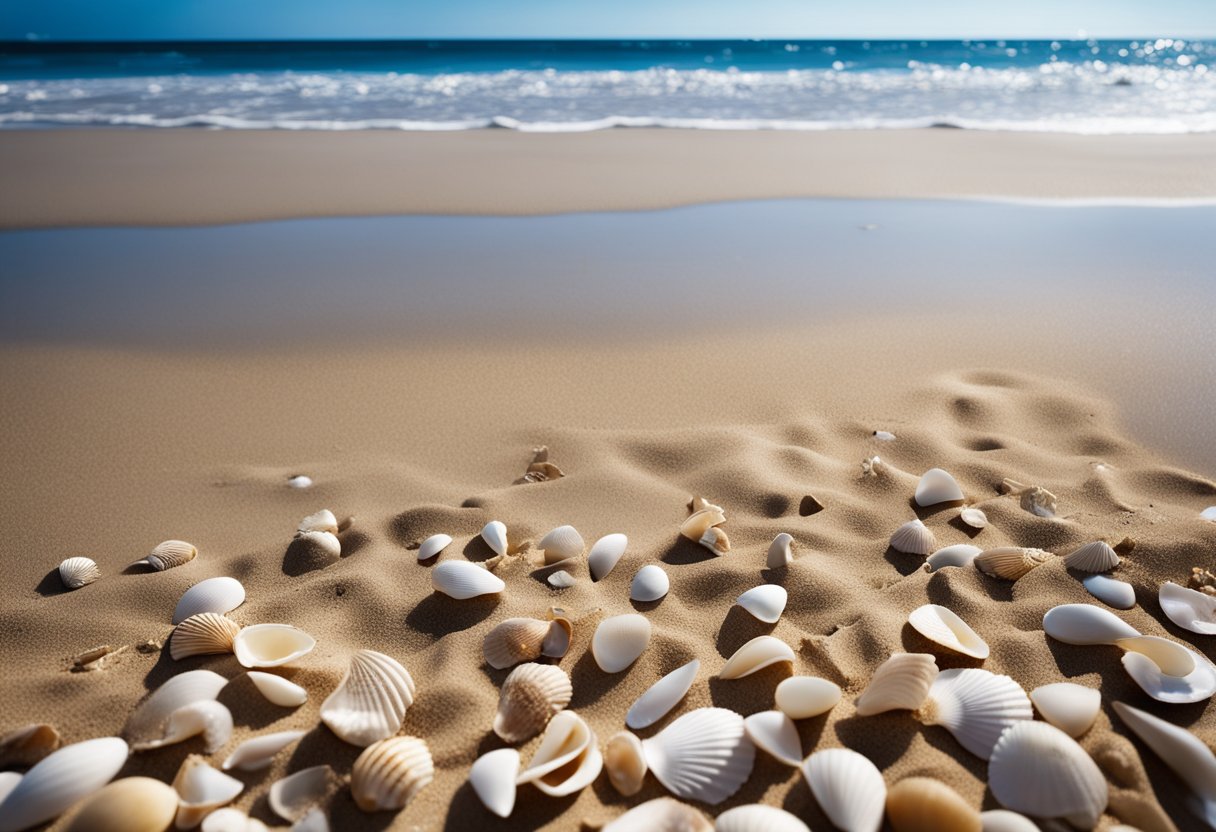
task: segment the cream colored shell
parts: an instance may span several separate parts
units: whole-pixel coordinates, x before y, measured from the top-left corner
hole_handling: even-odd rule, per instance
[[[915,519],[900,526],[891,536],[889,542],[891,547],[897,551],[908,554],[923,555],[928,555],[937,548],[936,539],[932,531],[927,528],[921,520]]]
[[[719,673],[719,678],[728,680],[742,678],[774,664],[785,662],[793,664],[795,660],[794,652],[786,643],[773,636],[758,636],[741,646],[730,658]]]
[[[174,629],[170,641],[170,654],[173,659],[177,660],[196,655],[219,654],[232,652],[234,640],[241,627],[221,613],[200,613],[185,620]]]
[[[431,754],[425,741],[417,737],[403,736],[379,741],[367,747],[354,762],[351,774],[351,791],[357,805],[365,812],[399,810],[407,806],[417,793],[434,780],[434,767]]]
[[[554,665],[526,663],[514,669],[503,682],[497,712],[493,726],[494,732],[508,743],[519,743],[541,732],[553,716],[565,708],[571,700],[573,691],[570,679],[564,670]]]
[[[1006,808],[1037,818],[1061,818],[1081,829],[1093,829],[1106,808],[1108,797],[1107,780],[1092,759],[1072,738],[1056,727],[1046,723],[1028,720],[1012,725],[1002,733],[992,752],[988,767],[989,785],[995,798]]]
[[[1102,541],[1094,541],[1078,548],[1063,558],[1064,566],[1086,572],[1095,573],[1106,572],[1116,567],[1119,563],[1119,557],[1110,545]]]
[[[543,644],[550,631],[550,622],[529,618],[509,618],[494,627],[483,639],[483,655],[487,663],[495,669],[505,669],[521,662],[533,661],[541,656]]]
[[[887,815],[895,832],[982,832],[983,826],[979,810],[973,807],[955,791],[941,781],[926,777],[910,777],[902,780],[888,790],[886,801]]]
[[[366,746],[394,735],[400,730],[407,709],[414,701],[415,685],[411,676],[401,664],[387,655],[372,650],[360,650],[353,655],[346,675],[338,687],[323,703],[320,710],[321,720],[341,739],[355,746]]]
[[[1032,570],[1055,556],[1049,552],[1033,548],[1013,547],[1000,547],[984,551],[973,559],[973,564],[981,571],[990,576],[1012,581],[1016,581]]]
[[[988,657],[990,650],[986,642],[961,618],[947,607],[933,604],[925,604],[908,615],[908,623],[923,636],[933,642],[956,652],[981,660]]]
[[[66,827],[66,832],[164,832],[172,823],[178,807],[178,795],[168,784],[148,777],[129,777],[112,782],[86,799],[80,806]]]
[[[64,560],[58,567],[59,576],[67,589],[77,589],[95,581],[101,576],[100,570],[94,561],[86,557],[73,557]]]
[[[629,731],[621,731],[609,739],[604,749],[604,763],[610,782],[622,796],[632,796],[641,790],[648,768],[641,740]]]
[[[939,675],[936,659],[932,654],[916,653],[895,653],[879,666],[867,687],[854,703],[859,716],[868,716],[896,709],[916,710],[922,706],[928,697],[931,687]]]

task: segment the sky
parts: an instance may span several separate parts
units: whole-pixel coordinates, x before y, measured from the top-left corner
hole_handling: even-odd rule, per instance
[[[0,40],[39,39],[109,40],[443,38],[746,38],[1038,38],[1167,36],[1188,38],[1216,37],[1216,0],[0,0]]]

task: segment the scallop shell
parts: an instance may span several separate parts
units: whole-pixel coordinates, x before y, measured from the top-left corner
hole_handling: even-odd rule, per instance
[[[402,665],[387,655],[372,650],[360,650],[353,655],[347,673],[338,687],[323,703],[320,710],[321,720],[340,738],[350,744],[363,747],[392,736],[400,730],[407,709],[413,703],[416,689],[414,681]]]
[[[827,712],[839,703],[842,695],[839,686],[829,680],[808,676],[792,676],[777,684],[774,694],[776,707],[790,718],[796,720],[811,718]]]
[[[569,525],[564,525],[555,528],[542,537],[537,546],[544,554],[544,564],[552,564],[567,559],[581,556],[585,549],[585,543],[582,537],[574,527]]]
[[[886,810],[892,826],[898,832],[982,832],[983,826],[979,811],[966,802],[957,792],[938,780],[925,777],[909,777],[899,782],[888,791],[886,801]]]
[[[593,581],[599,581],[608,575],[620,560],[626,550],[628,540],[626,535],[618,533],[603,536],[593,544],[587,558],[589,570]]]
[[[941,605],[925,604],[908,615],[908,623],[927,639],[946,648],[965,655],[982,660],[989,656],[990,650],[986,642],[954,612]]]
[[[968,544],[955,544],[938,550],[928,557],[924,569],[928,572],[933,572],[948,567],[961,567],[970,565],[982,551],[979,547]]]
[[[215,700],[201,700],[181,707],[174,711],[166,721],[163,736],[130,745],[133,751],[144,751],[182,742],[199,735],[203,736],[206,754],[212,754],[230,740],[233,729],[233,718],[227,706]]]
[[[715,805],[735,794],[751,774],[756,749],[746,736],[743,718],[735,712],[720,708],[700,708],[680,716],[655,736],[642,741],[648,767],[666,788],[678,797],[697,800]]]
[[[1122,659],[1125,670],[1148,695],[1159,701],[1171,703],[1187,703],[1201,701],[1211,697],[1216,691],[1216,667],[1196,651],[1185,648],[1194,663],[1194,669],[1184,677],[1165,674],[1156,661],[1141,652],[1126,652]]]
[[[921,520],[915,519],[902,525],[892,534],[889,542],[891,547],[897,551],[909,554],[928,555],[936,548],[936,539],[932,531],[927,528]]]
[[[1067,567],[1086,572],[1097,573],[1106,572],[1116,567],[1121,559],[1110,545],[1102,541],[1095,541],[1082,546],[1064,557],[1063,562]]]
[[[189,829],[195,827],[211,812],[233,801],[245,789],[242,782],[211,767],[200,755],[190,755],[183,762],[173,782],[173,787],[179,799],[176,817],[177,829]]]
[[[984,759],[989,759],[994,746],[1004,730],[1014,723],[1033,719],[1032,704],[1021,686],[1008,676],[994,674],[981,669],[968,668],[941,671],[931,687],[928,698],[919,710],[920,720],[926,724],[944,726],[966,750]]]
[[[730,809],[718,816],[714,826],[714,832],[810,832],[809,827],[793,814],[779,808],[762,804],[747,804]]]
[[[631,583],[630,596],[631,600],[643,603],[657,601],[664,597],[670,589],[670,581],[665,571],[657,565],[651,564],[644,566],[635,575]]]
[[[337,517],[328,509],[322,509],[317,512],[302,519],[298,525],[297,532],[301,534],[312,532],[326,532],[337,535],[339,528]]]
[[[1193,672],[1196,664],[1189,649],[1182,644],[1160,637],[1139,635],[1135,637],[1118,639],[1116,645],[1127,651],[1138,653],[1148,657],[1157,665],[1161,672],[1170,676],[1183,677]]]
[[[1082,584],[1091,595],[1110,606],[1119,609],[1130,609],[1135,606],[1136,600],[1134,587],[1129,583],[1100,574],[1091,574],[1082,579]]]
[[[164,571],[191,562],[197,555],[197,549],[193,544],[179,540],[168,540],[160,543],[142,560],[132,565],[146,565],[157,571]]]
[[[483,639],[483,654],[487,663],[495,669],[505,669],[521,662],[532,661],[541,656],[543,645],[550,632],[551,622],[528,618],[508,618],[492,629]]]
[[[986,811],[981,813],[981,818],[983,825],[983,832],[1039,832],[1039,826],[1021,814],[1007,810],[999,809]]]
[[[1216,635],[1216,598],[1171,582],[1167,582],[1161,585],[1159,592],[1159,603],[1166,616],[1176,625],[1192,632],[1208,635]]]
[[[939,674],[934,655],[921,653],[895,653],[879,666],[867,687],[855,702],[856,711],[859,716],[868,716],[896,709],[916,710],[922,706],[929,697],[930,691]]]
[[[967,525],[976,529],[982,529],[988,526],[988,520],[985,512],[978,508],[968,507],[961,510],[959,516],[960,520]]]
[[[1209,826],[1216,826],[1216,757],[1207,745],[1188,730],[1121,702],[1111,703],[1123,722],[1188,785],[1196,799],[1192,811],[1207,822]]]
[[[470,769],[469,782],[475,793],[488,810],[502,818],[508,817],[513,810],[516,798],[516,779],[520,766],[520,756],[518,751],[512,748],[504,748],[488,752],[477,759]]]
[[[181,708],[198,702],[215,700],[228,679],[209,670],[192,670],[171,677],[139,704],[128,719],[123,730],[123,736],[135,745],[163,738],[169,718]]]
[[[0,802],[0,832],[17,832],[54,819],[83,798],[99,790],[115,776],[128,759],[128,745],[120,738],[106,737],[68,745],[52,753],[30,769]]]
[[[600,622],[593,636],[591,650],[597,664],[605,673],[616,673],[625,670],[640,656],[647,646],[651,635],[651,626],[649,621],[641,614],[631,613],[607,618]]]
[[[185,620],[174,629],[170,641],[170,655],[176,661],[190,656],[227,653],[232,652],[234,638],[241,628],[236,623],[224,616],[216,613],[201,613]]]
[[[1041,565],[1054,556],[1049,552],[1039,549],[1020,547],[1000,547],[984,551],[973,559],[974,565],[987,575],[1007,580],[1016,581],[1033,569]]]
[[[734,602],[762,622],[772,624],[777,622],[785,608],[788,598],[787,590],[783,587],[775,584],[763,584],[744,592]]]
[[[637,736],[628,731],[621,731],[608,740],[604,752],[604,763],[610,782],[622,796],[632,796],[641,790],[648,768],[641,741]]]
[[[505,584],[502,580],[485,568],[473,562],[449,560],[439,564],[431,570],[432,585],[435,590],[458,600],[464,600],[483,595],[501,593],[505,588]]]
[[[24,767],[31,766],[43,759],[50,753],[60,747],[61,739],[59,732],[51,725],[43,723],[34,723],[9,731],[0,737],[0,767],[20,766]]]
[[[355,801],[361,810],[368,812],[402,809],[427,785],[434,780],[434,767],[431,754],[425,741],[414,736],[402,736],[383,740],[368,746],[354,762],[351,775],[351,791]]]
[[[239,663],[246,668],[282,666],[297,660],[310,652],[315,646],[316,642],[314,638],[302,630],[287,624],[265,623],[241,628],[234,640],[233,649]]]
[[[245,601],[245,590],[239,581],[230,577],[214,577],[200,582],[189,588],[180,598],[173,615],[172,623],[176,625],[195,615],[207,612],[224,614],[240,606]]]
[[[802,763],[802,772],[820,806],[833,824],[844,832],[877,832],[881,824],[885,808],[886,786],[881,774],[871,761],[855,751],[842,748],[832,748],[813,753]]]
[[[66,827],[66,832],[164,832],[172,823],[178,807],[178,795],[168,784],[146,777],[129,777],[112,782],[85,800]]]
[[[562,797],[575,793],[591,783],[602,769],[603,760],[595,734],[580,716],[570,711],[562,711],[551,720],[539,746],[528,765],[517,777],[517,784],[531,783],[549,796]]]
[[[273,704],[282,707],[297,707],[305,703],[308,697],[307,691],[301,686],[279,676],[270,673],[255,671],[248,671],[247,675],[262,695]]]
[[[547,577],[547,581],[554,589],[565,589],[575,585],[576,579],[567,570],[558,570]]]
[[[452,542],[453,538],[447,534],[440,533],[429,536],[421,544],[417,552],[417,561],[427,561],[436,556]]]
[[[1053,607],[1043,617],[1043,628],[1047,635],[1064,643],[1078,645],[1113,644],[1120,639],[1136,637],[1140,635],[1137,630],[1109,611],[1091,604],[1067,604]]]
[[[291,730],[259,735],[242,742],[223,762],[222,769],[226,771],[235,768],[245,771],[259,770],[268,767],[279,752],[304,736],[308,732],[301,730]]]
[[[780,710],[771,710],[753,714],[745,718],[744,723],[747,735],[757,747],[765,751],[782,763],[797,768],[803,759],[800,737],[792,719]]]
[[[1038,818],[1062,818],[1080,829],[1093,829],[1106,807],[1108,796],[1106,780],[1096,764],[1074,740],[1058,728],[1044,722],[1022,721],[1007,728],[993,749],[988,767],[989,785],[995,798],[1002,806]]]
[[[201,832],[270,832],[269,828],[259,820],[249,817],[242,811],[229,807],[225,807],[216,810],[207,815],[200,826]],[[292,827],[293,832],[296,828]]]
[[[498,555],[505,556],[508,552],[509,547],[506,525],[500,521],[491,520],[481,530],[480,535],[489,548]]]
[[[668,797],[661,797],[638,805],[604,826],[600,832],[714,832],[714,824],[704,813],[697,809]]]
[[[1038,687],[1030,693],[1029,698],[1045,720],[1074,738],[1079,737],[1087,731],[1096,719],[1101,705],[1101,696],[1098,690],[1073,683],[1063,682]]]
[[[60,579],[68,590],[77,589],[95,581],[101,576],[100,570],[94,561],[86,557],[71,557],[63,561],[58,568]]]
[[[775,637],[762,635],[752,639],[736,650],[719,673],[719,678],[727,680],[742,678],[771,665],[782,662],[789,662],[792,666],[795,660],[794,652],[786,643]]]
[[[791,535],[783,532],[778,534],[771,543],[766,556],[766,567],[771,568],[778,568],[786,566],[793,560],[793,553],[792,549],[793,539]]]
[[[648,727],[661,719],[684,698],[696,677],[700,666],[700,661],[695,659],[668,673],[646,690],[632,705],[626,715],[626,725],[635,730],[640,730]]]
[[[963,492],[954,477],[944,470],[939,468],[933,468],[922,475],[915,492],[915,501],[919,507],[926,507],[949,502],[957,502],[965,499]]]
[[[314,807],[326,801],[341,787],[342,783],[329,765],[319,765],[295,772],[275,782],[269,790],[268,803],[277,816],[294,823],[306,817]]]
[[[493,729],[498,736],[510,743],[522,742],[541,732],[553,716],[569,705],[573,693],[570,677],[558,666],[527,663],[515,668],[503,682]]]

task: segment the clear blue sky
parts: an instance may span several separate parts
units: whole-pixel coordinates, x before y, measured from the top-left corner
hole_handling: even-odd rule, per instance
[[[1150,36],[1216,37],[1216,0],[0,0],[0,39],[104,39],[438,38],[487,37],[515,38],[616,37],[940,38],[991,37],[1064,38],[1083,32],[1090,37]]]

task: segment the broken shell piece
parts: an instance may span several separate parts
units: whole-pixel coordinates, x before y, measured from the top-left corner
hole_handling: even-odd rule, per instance
[[[776,707],[793,720],[807,719],[825,713],[833,708],[841,699],[841,690],[838,685],[828,680],[816,677],[804,676],[793,676],[782,681],[775,689],[774,696]]]
[[[1006,478],[1002,484],[1002,491],[1007,494],[1018,496],[1021,507],[1026,511],[1040,517],[1051,518],[1056,515],[1058,508],[1058,501],[1056,496],[1048,490],[1039,486],[1027,486],[1014,480]]]
[[[980,509],[972,507],[968,507],[961,510],[959,516],[960,520],[965,524],[976,529],[982,529],[988,526],[988,520],[985,513]]]
[[[777,807],[761,804],[747,804],[730,809],[718,816],[714,826],[714,832],[810,832],[809,827],[793,814]]]
[[[787,590],[783,587],[775,584],[763,584],[744,592],[734,602],[748,612],[761,622],[773,624],[779,619],[786,605],[788,598]]]
[[[565,589],[574,586],[577,579],[566,570],[557,570],[547,577],[547,583],[555,589]]]
[[[699,660],[695,659],[668,673],[646,690],[632,705],[626,715],[626,725],[635,730],[640,730],[648,727],[661,719],[684,698],[696,677],[700,665]]]
[[[434,780],[434,767],[431,754],[425,741],[417,737],[403,736],[379,741],[366,748],[354,762],[351,775],[351,791],[355,801],[361,810],[368,812],[402,809],[427,785]]]
[[[1101,705],[1101,696],[1098,690],[1071,683],[1064,682],[1041,686],[1032,691],[1029,696],[1032,702],[1046,721],[1067,733],[1070,737],[1078,738],[1088,730],[1096,719]]]
[[[1175,624],[1192,632],[1208,635],[1216,635],[1216,597],[1184,587],[1172,582],[1167,582],[1161,585],[1159,592],[1159,602],[1167,617]]]
[[[668,593],[670,586],[670,581],[665,571],[656,564],[648,564],[636,573],[631,583],[630,598],[635,601],[644,603],[658,601]]]
[[[61,580],[67,589],[77,589],[95,581],[101,576],[100,570],[94,561],[86,557],[73,557],[64,560],[58,567],[58,572]]]
[[[799,515],[804,517],[813,515],[825,509],[825,505],[813,495],[807,493],[801,500],[799,506]]]
[[[66,746],[52,753],[32,768],[13,785],[0,803],[0,829],[10,832],[27,829],[54,819],[82,799],[104,787],[126,763],[129,746],[119,738],[108,737],[84,741]]]
[[[847,832],[877,832],[881,825],[885,809],[886,787],[882,775],[871,761],[857,752],[841,747],[814,752],[801,764],[802,773],[817,801],[834,826]]]
[[[981,669],[968,668],[941,671],[931,687],[928,697],[917,713],[924,724],[944,726],[965,749],[983,759],[989,759],[994,746],[1004,730],[1014,723],[1033,719],[1032,705],[1024,690],[1010,677],[991,673]]]
[[[999,547],[984,551],[973,559],[973,563],[981,571],[990,576],[1012,581],[1016,581],[1054,556],[1049,552],[1039,549],[1019,547]]]
[[[178,806],[178,795],[169,785],[148,777],[128,777],[110,783],[86,799],[66,827],[66,832],[164,832],[173,822]]]
[[[762,635],[754,638],[738,648],[718,674],[720,679],[728,680],[742,678],[776,663],[788,662],[792,666],[795,660],[794,652],[785,642],[775,637]]]
[[[128,719],[122,735],[134,745],[159,740],[164,736],[167,723],[172,715],[183,707],[202,701],[215,700],[227,682],[227,678],[208,670],[192,670],[172,676],[138,705]]]
[[[680,533],[685,537],[709,549],[717,554],[722,554],[729,551],[729,540],[723,530],[716,528],[727,520],[721,508],[711,505],[696,511],[685,520],[681,526]]]
[[[223,762],[222,769],[226,771],[235,768],[246,771],[259,770],[268,767],[279,752],[304,736],[308,732],[301,730],[277,732],[255,736],[241,743]]]
[[[288,624],[266,623],[241,628],[234,640],[233,649],[239,663],[246,668],[281,666],[297,660],[310,652],[316,646],[316,640],[304,631]]]
[[[541,656],[543,645],[550,632],[551,622],[528,618],[509,618],[497,625],[483,638],[483,654],[487,663],[495,669],[505,669],[521,662],[533,661]]]
[[[469,561],[449,560],[435,566],[431,571],[432,586],[435,590],[458,600],[465,600],[483,595],[501,593],[505,588],[505,583],[491,572],[475,563]]]
[[[353,655],[347,673],[338,687],[323,703],[320,710],[321,720],[341,739],[350,744],[363,747],[394,735],[400,730],[407,709],[414,701],[416,689],[412,677],[400,663],[385,654],[369,650],[360,650]]]
[[[1108,792],[1105,777],[1089,755],[1070,737],[1058,728],[1044,722],[1022,721],[1010,727],[1001,735],[992,752],[989,764],[989,788],[1002,806],[1038,818],[1062,818],[1072,825],[1082,829],[1093,829],[1107,806]]]
[[[721,708],[700,708],[680,716],[655,736],[643,741],[646,762],[659,781],[676,796],[716,805],[736,793],[750,775],[754,762],[755,748],[746,736],[743,718],[735,712]]]
[[[1124,703],[1116,701],[1111,704],[1123,722],[1190,787],[1195,799],[1190,808],[1211,827],[1216,819],[1216,759],[1209,747],[1190,731]]]
[[[1137,684],[1150,696],[1159,701],[1171,703],[1187,703],[1201,701],[1211,697],[1216,691],[1216,668],[1206,658],[1195,651],[1183,646],[1194,665],[1194,669],[1185,676],[1168,675],[1164,672],[1158,662],[1141,652],[1129,651],[1121,658],[1124,668]]]
[[[1130,609],[1135,606],[1136,600],[1134,587],[1129,583],[1100,574],[1091,574],[1082,579],[1082,583],[1088,592],[1094,597],[1112,607],[1119,609]]]
[[[473,764],[469,773],[469,783],[485,807],[494,814],[502,818],[508,817],[513,810],[516,798],[516,780],[520,765],[520,756],[518,751],[512,748],[504,748],[488,752],[477,759]]]
[[[978,547],[968,544],[955,544],[938,550],[928,557],[924,569],[928,572],[933,572],[946,567],[961,567],[970,565],[982,550]]]
[[[233,720],[230,710],[220,702],[212,700],[202,700],[182,707],[172,713],[166,723],[163,735],[158,738],[131,744],[132,751],[144,751],[178,743],[199,735],[203,736],[206,754],[212,754],[230,740],[233,729]]]
[[[453,538],[447,534],[437,533],[426,538],[419,547],[417,554],[417,561],[426,561],[437,556],[441,552],[452,542]]]
[[[1075,550],[1063,558],[1065,566],[1085,572],[1096,573],[1106,572],[1116,567],[1120,559],[1111,546],[1103,541],[1094,541]]]
[[[921,520],[915,519],[902,525],[892,534],[889,542],[891,547],[900,552],[919,555],[929,555],[936,547],[936,540],[931,530],[927,528]]]
[[[928,698],[931,687],[939,675],[936,659],[932,654],[918,653],[895,653],[879,666],[867,687],[854,703],[859,716],[868,716],[896,709],[916,710],[922,706]]]
[[[668,797],[661,797],[642,803],[626,812],[603,827],[601,832],[715,832],[714,824],[702,811]]]
[[[525,663],[514,669],[503,682],[493,729],[498,736],[510,743],[520,743],[541,732],[553,716],[561,711],[569,704],[573,692],[569,676],[559,666]]]
[[[729,538],[724,530],[719,527],[713,527],[708,529],[698,542],[703,546],[718,555],[727,553],[730,549],[730,543]]]
[[[619,673],[632,665],[645,649],[651,636],[651,624],[643,615],[632,613],[607,618],[600,622],[593,636],[591,650],[597,665],[606,673]]]
[[[262,695],[273,704],[282,707],[296,707],[305,703],[308,696],[307,691],[302,687],[282,677],[270,673],[255,671],[248,671],[247,675]]]
[[[915,500],[918,506],[925,507],[951,502],[957,502],[965,499],[962,489],[952,475],[940,468],[933,468],[923,474],[915,491]]]
[[[211,767],[200,755],[190,755],[182,764],[174,780],[173,787],[179,798],[176,820],[177,829],[189,829],[198,825],[206,815],[235,799],[245,787],[242,782]]]
[[[544,552],[544,561],[546,565],[556,563],[566,559],[581,556],[585,548],[585,543],[582,537],[574,527],[569,525],[565,525],[554,528],[543,537],[536,546]]]
[[[303,818],[315,807],[325,802],[341,787],[342,783],[329,765],[319,765],[295,772],[275,782],[269,790],[268,803],[277,816],[288,821],[295,822]]]
[[[232,652],[234,640],[241,627],[225,616],[215,613],[201,613],[185,620],[174,629],[170,639],[170,656],[175,660],[197,655],[219,654]]]
[[[239,581],[230,577],[214,577],[202,581],[189,588],[180,598],[174,612],[172,622],[176,626],[189,617],[207,612],[225,614],[240,606],[245,601],[245,590]]]
[[[582,719],[571,711],[562,711],[550,721],[540,745],[528,765],[517,777],[517,784],[529,782],[549,796],[561,797],[573,794],[593,782],[603,768],[603,759],[595,734]]]
[[[936,832],[941,829],[953,832],[982,832],[983,826],[979,811],[966,802],[959,794],[939,780],[926,777],[910,777],[902,780],[888,791],[886,799],[886,812],[893,828],[898,832]]]
[[[1121,639],[1138,637],[1140,632],[1109,611],[1092,604],[1066,604],[1053,607],[1043,616],[1043,628],[1047,635],[1064,643],[1078,645],[1105,645],[1114,644]]]
[[[491,520],[481,530],[480,535],[489,548],[497,554],[505,556],[508,552],[508,544],[507,527],[501,521]]]
[[[694,514],[703,510],[710,509],[714,510],[718,512],[723,512],[722,508],[714,504],[703,497],[695,494],[689,501],[688,506],[690,513]]]
[[[135,562],[132,566],[146,565],[157,571],[164,571],[182,565],[191,561],[197,556],[197,549],[193,544],[179,540],[167,540],[159,544],[142,560]]]
[[[766,556],[766,567],[771,568],[778,568],[786,566],[793,560],[792,544],[793,540],[792,536],[784,532],[777,535],[771,543]]]
[[[299,534],[311,532],[328,532],[336,535],[340,529],[336,516],[328,509],[323,509],[302,519],[296,529]]]
[[[886,465],[878,456],[873,456],[861,461],[861,467],[863,476],[878,476],[884,473]]]
[[[587,558],[589,570],[593,581],[599,581],[608,575],[620,560],[626,549],[629,540],[625,534],[615,533],[603,536],[593,544]]]
[[[941,605],[925,604],[908,615],[908,623],[927,639],[956,652],[982,660],[989,656],[989,648],[986,642],[954,612]]]
[[[799,734],[791,718],[780,710],[771,710],[753,714],[745,718],[744,722],[746,733],[755,745],[786,765],[797,768],[803,759]]]
[[[32,766],[60,747],[61,739],[59,732],[50,724],[29,724],[0,736],[0,767],[21,766]]]
[[[632,796],[641,790],[648,768],[641,740],[629,731],[621,731],[608,740],[604,752],[604,765],[612,784],[622,796]]]

